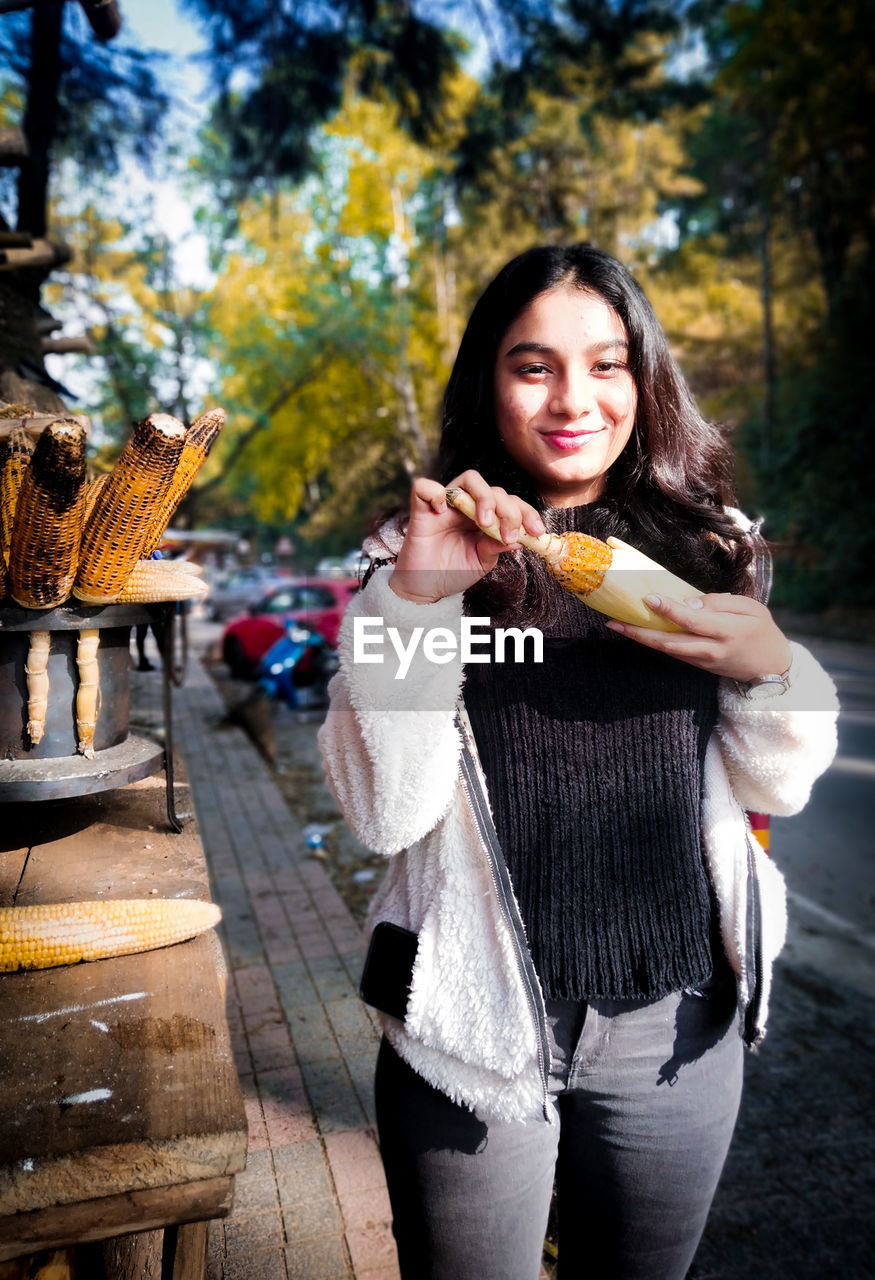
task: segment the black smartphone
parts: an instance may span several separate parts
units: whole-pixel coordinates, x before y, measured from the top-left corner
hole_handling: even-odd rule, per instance
[[[364,1002],[390,1015],[403,1020],[406,1014],[414,964],[418,946],[418,934],[390,922],[384,921],[377,924],[372,933],[359,986],[359,993]]]

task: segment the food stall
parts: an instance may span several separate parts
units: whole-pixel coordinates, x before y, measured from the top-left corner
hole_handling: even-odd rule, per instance
[[[0,1280],[14,1277],[201,1280],[205,1273],[207,1222],[230,1212],[233,1177],[245,1166],[246,1124],[225,1015],[225,972],[204,856],[194,821],[182,822],[176,811],[171,712],[174,624],[181,602],[202,597],[207,587],[192,569],[152,558],[167,524],[222,426],[224,411],[213,410],[188,427],[160,413],[137,426],[110,474],[87,476],[87,420],[7,411],[0,423],[0,796],[4,804],[4,833],[0,853]],[[163,726],[157,737],[131,732],[129,721],[130,628],[149,622],[163,658]]]

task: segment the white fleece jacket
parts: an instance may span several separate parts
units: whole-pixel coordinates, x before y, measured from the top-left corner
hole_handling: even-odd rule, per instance
[[[395,627],[398,643],[408,649],[417,629],[445,628],[459,636],[463,607],[461,594],[424,606],[402,600],[388,587],[391,569],[378,569],[349,606],[339,634],[340,670],[330,684],[331,703],[318,738],[329,783],[351,829],[367,846],[392,860],[370,911],[370,921],[388,920],[418,933],[419,944],[405,1021],[383,1016],[384,1033],[402,1058],[432,1085],[487,1119],[522,1120],[544,1115],[538,1032],[507,920],[501,911],[489,861],[460,774],[461,739],[455,716],[464,685],[460,653],[441,663],[428,660],[420,641],[403,680],[394,647],[386,638],[381,663],[355,660],[356,619],[384,620],[368,634],[377,638]],[[706,753],[702,809],[704,853],[717,896],[725,951],[743,987],[749,856],[755,857],[762,895],[762,1001],[758,1026],[764,1031],[771,966],[785,939],[786,921],[784,880],[749,831],[744,809],[788,816],[804,807],[815,779],[828,767],[836,748],[837,699],[832,681],[805,648],[793,643],[792,685],[788,691],[768,700],[751,701],[738,694],[732,681],[720,680],[718,724]],[[366,652],[378,656],[376,642]]]

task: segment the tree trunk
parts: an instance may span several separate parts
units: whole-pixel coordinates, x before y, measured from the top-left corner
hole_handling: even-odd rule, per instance
[[[50,156],[56,129],[61,62],[60,50],[63,8],[63,3],[48,3],[35,6],[32,17],[32,47],[27,104],[23,125],[29,155],[20,168],[18,190],[18,229],[37,237],[44,236],[47,228],[47,210]]]
[[[777,377],[775,346],[771,238],[772,216],[770,199],[767,195],[764,206],[761,242],[761,296],[764,386],[763,425],[760,446],[760,459],[763,481],[767,487],[772,464],[774,430],[776,425],[777,403],[776,389]]]

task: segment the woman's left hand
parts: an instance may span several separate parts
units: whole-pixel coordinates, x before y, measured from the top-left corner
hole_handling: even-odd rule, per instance
[[[607,624],[609,628],[647,646],[715,674],[743,682],[751,681],[765,674],[782,674],[789,668],[792,657],[788,640],[764,605],[749,597],[724,593],[710,593],[688,597],[682,604],[668,597],[648,596],[644,601],[655,612],[669,619],[683,629],[679,632],[664,632],[612,621]]]

